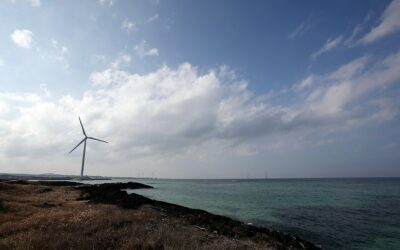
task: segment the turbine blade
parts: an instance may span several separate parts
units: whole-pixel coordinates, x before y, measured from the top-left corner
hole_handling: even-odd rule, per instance
[[[86,139],[85,137],[81,142],[74,147],[69,153],[73,152],[79,145],[80,147],[80,143],[81,145]]]
[[[82,129],[83,134],[86,136],[86,133],[81,120],[79,116],[78,119],[79,117],[79,121]]]
[[[96,140],[101,142],[108,143],[107,141],[102,140],[92,137],[86,137],[89,139]]]

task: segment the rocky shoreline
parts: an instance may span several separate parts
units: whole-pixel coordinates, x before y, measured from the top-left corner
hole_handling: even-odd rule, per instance
[[[219,237],[225,237],[236,240],[253,240],[259,243],[265,242],[269,247],[268,249],[319,249],[317,246],[307,241],[285,233],[270,229],[246,224],[224,216],[212,214],[200,209],[193,209],[178,205],[150,199],[134,193],[128,194],[125,189],[154,188],[147,185],[133,182],[125,183],[111,183],[91,185],[84,185],[81,183],[66,181],[39,181],[35,182],[19,181],[10,182],[6,182],[23,185],[40,185],[50,187],[68,187],[79,191],[79,197],[75,200],[86,202],[89,204],[99,204],[116,205],[124,210],[135,210],[143,206],[150,206],[160,214],[164,218],[176,218],[184,224],[191,225],[211,236]]]
[[[113,204],[117,205],[124,209],[135,208],[144,205],[152,205],[160,211],[168,215],[177,217],[186,221],[193,225],[213,233],[220,234],[230,237],[238,238],[243,237],[252,237],[261,236],[276,241],[276,247],[284,249],[290,248],[295,249],[320,249],[313,244],[292,235],[290,235],[274,230],[245,224],[227,217],[218,215],[212,214],[203,210],[189,208],[182,206],[165,202],[150,199],[134,193],[129,194],[123,189],[154,188],[140,183],[128,182],[130,183],[114,183],[85,186],[78,186],[77,188],[82,191],[82,195],[79,199],[88,200],[100,203]]]

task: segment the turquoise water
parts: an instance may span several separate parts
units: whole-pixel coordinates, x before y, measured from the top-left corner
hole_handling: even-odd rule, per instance
[[[359,179],[279,179],[257,180],[160,180],[142,179],[137,181],[154,186],[155,189],[134,190],[134,192],[151,198],[194,208],[204,209],[210,212],[231,217],[246,222],[270,227],[300,236],[326,249],[400,249],[400,178],[361,178]]]

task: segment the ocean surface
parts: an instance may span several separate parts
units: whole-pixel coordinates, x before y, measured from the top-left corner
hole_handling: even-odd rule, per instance
[[[134,190],[130,191],[152,198],[193,208],[203,209],[212,213],[228,216],[245,222],[272,228],[299,236],[320,246],[324,249],[400,249],[400,178],[344,178],[342,179],[276,179],[254,180],[175,180],[153,179],[140,179],[136,181],[154,186],[155,189]]]

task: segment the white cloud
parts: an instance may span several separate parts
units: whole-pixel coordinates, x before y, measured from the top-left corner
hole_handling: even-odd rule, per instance
[[[289,38],[293,40],[294,39],[297,37],[300,37],[304,35],[311,27],[310,17],[307,20],[301,23],[289,34]]]
[[[34,7],[40,7],[41,5],[41,0],[23,0],[31,6]],[[13,4],[16,4],[16,0],[11,0],[12,5]]]
[[[370,12],[365,16],[364,21],[354,27],[352,32],[350,36],[343,42],[347,47],[353,47],[357,45],[359,45],[358,37],[363,30],[364,30],[367,23],[371,18],[372,17],[372,13]]]
[[[138,44],[134,46],[134,49],[138,56],[139,55],[140,57],[151,56],[158,56],[159,54],[158,49],[156,48],[150,48],[145,40],[142,40],[141,43]]]
[[[325,76],[326,79],[331,80],[343,80],[352,79],[363,70],[368,62],[369,58],[368,56],[364,56],[354,60],[349,63],[345,64],[341,66],[335,71]]]
[[[381,17],[378,25],[372,28],[370,32],[366,34],[363,38],[360,39],[360,42],[366,44],[371,43],[388,35],[400,30],[400,0],[393,0],[385,10]]]
[[[93,55],[91,60],[93,64],[101,64],[106,62],[107,57],[105,55],[99,54],[95,54],[97,55]]]
[[[157,166],[161,169],[176,165],[182,159],[189,159],[190,167],[210,157],[225,158],[229,155],[240,157],[272,150],[286,150],[306,144],[320,145],[321,140],[330,141],[332,131],[393,119],[399,112],[399,100],[379,94],[381,90],[400,80],[400,53],[395,53],[371,65],[371,60],[367,57],[358,58],[330,73],[322,75],[313,74],[302,82],[304,93],[290,92],[286,98],[299,99],[295,104],[277,104],[275,100],[258,96],[248,89],[248,84],[225,67],[204,72],[188,63],[172,68],[165,66],[147,74],[137,74],[121,69],[122,65],[130,62],[129,55],[122,55],[106,69],[91,73],[92,87],[79,97],[65,96],[49,100],[45,90],[43,96],[31,94],[0,93],[0,104],[9,116],[0,115],[0,160],[43,159],[36,166],[50,166],[52,162],[76,173],[70,166],[79,165],[80,154],[69,156],[65,155],[81,136],[76,116],[81,115],[89,134],[111,141],[106,147],[96,144],[90,144],[89,161],[96,162],[96,169],[89,168],[88,173],[118,174],[124,171],[129,173],[129,167],[145,164],[146,167]],[[119,168],[118,173],[109,169],[110,161]]]
[[[67,68],[69,68],[69,64],[67,58],[69,54],[69,50],[65,45],[61,45],[54,39],[51,40],[51,41],[53,52],[49,54],[49,56],[47,57],[53,58],[61,63]]]
[[[33,33],[33,32],[29,30],[25,29],[21,30],[18,29],[14,31],[10,36],[13,42],[20,47],[26,49],[30,49],[33,42],[33,37],[32,39]]]
[[[130,64],[131,60],[131,56],[127,54],[123,54],[119,56],[118,57],[115,61],[111,63],[111,68],[114,69],[118,69],[124,66],[126,66]]]
[[[157,14],[154,15],[148,18],[148,22],[152,22],[158,19],[159,19],[159,15]]]
[[[137,27],[135,23],[127,19],[125,19],[121,24],[121,28],[129,33],[132,31],[137,31]]]
[[[158,53],[158,49],[156,48],[151,48],[153,49],[149,49],[146,53],[147,56],[158,56],[159,54]]]
[[[27,0],[31,6],[36,7],[40,7],[41,5],[41,0]]]
[[[374,106],[373,101],[351,108],[351,104],[363,97],[380,88],[384,88],[390,84],[400,80],[400,52],[391,55],[367,69],[368,57],[364,56],[340,67],[335,71],[329,74],[323,76],[317,77],[319,84],[311,91],[307,97],[308,104],[306,106],[316,114],[321,116],[342,117],[347,117],[343,124],[344,127],[356,123],[355,120],[359,123],[378,117],[373,115],[366,115],[371,105]],[[378,112],[385,113],[383,109]],[[375,103],[375,106],[383,107]],[[353,116],[358,117],[356,120]]]
[[[148,0],[149,3],[153,5],[159,5],[160,4],[160,0]]]
[[[98,1],[101,5],[105,5],[112,6],[115,4],[116,0],[100,0]]]
[[[65,46],[60,46],[58,42],[54,39],[51,40],[52,46],[55,50],[60,51],[58,52],[62,55],[64,55],[68,53],[68,48]]]
[[[302,80],[298,83],[294,85],[294,89],[298,91],[302,91],[303,90],[311,87],[315,80],[315,79],[314,75],[309,75],[309,76]]]
[[[113,84],[119,84],[122,82],[126,81],[126,80],[128,76],[125,72],[120,70],[120,69],[129,65],[131,61],[131,56],[127,54],[123,54],[119,56],[118,56],[116,60],[111,63],[109,68],[106,70],[102,72],[93,72],[89,77],[91,81],[94,86],[105,86]]]
[[[30,104],[39,102],[42,99],[37,94],[31,93],[20,93],[4,92],[0,92],[0,97],[3,101],[12,102],[16,104],[22,104],[20,103]]]
[[[327,52],[335,48],[340,45],[343,39],[343,36],[341,35],[335,38],[329,38],[325,43],[318,51],[314,52],[311,56],[312,59],[316,59],[318,57],[322,54]]]
[[[50,97],[51,95],[51,93],[47,87],[47,85],[42,83],[42,84],[39,85],[41,90],[42,90],[46,97]]]

